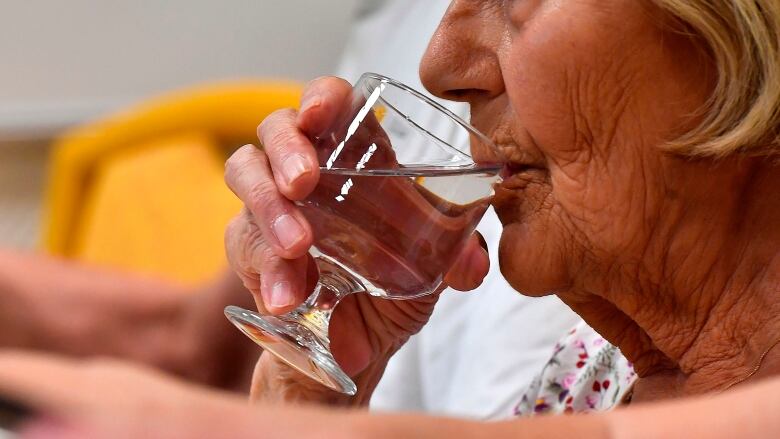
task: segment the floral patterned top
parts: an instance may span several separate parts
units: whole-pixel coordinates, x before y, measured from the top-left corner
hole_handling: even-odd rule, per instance
[[[609,410],[622,402],[630,392],[637,377],[632,365],[614,345],[610,344],[584,322],[581,322],[555,345],[552,355],[540,374],[532,382],[514,409],[514,416],[529,416],[543,414],[579,413]]]

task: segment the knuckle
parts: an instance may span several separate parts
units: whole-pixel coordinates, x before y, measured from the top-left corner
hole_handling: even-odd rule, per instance
[[[324,88],[330,88],[343,86],[345,84],[350,84],[346,80],[340,77],[335,76],[323,75],[325,76],[320,76],[310,81],[307,84],[305,88],[306,91],[310,91],[319,89]]]
[[[235,237],[241,235],[242,231],[246,226],[246,218],[242,211],[242,213],[232,218],[226,227],[225,235],[231,237]]]
[[[247,242],[247,248],[246,252],[248,257],[248,261],[251,261],[252,268],[258,270],[272,262],[276,256],[270,248],[266,244],[259,233],[252,239],[250,238]]]
[[[225,172],[226,176],[234,174],[239,163],[242,159],[244,155],[243,149],[247,146],[243,146],[235,151],[225,162]]]
[[[225,174],[225,183],[243,200],[248,196],[252,196],[256,187],[263,185],[268,186],[267,191],[275,190],[275,183],[266,170],[269,166],[267,157],[261,151],[257,151],[256,155],[250,159],[235,162]],[[244,190],[248,191],[246,195],[243,194]]]
[[[251,273],[252,263],[256,249],[264,245],[264,238],[261,231],[254,222],[250,219],[249,214],[242,214],[232,220],[227,227],[225,235],[225,244],[228,262],[233,269],[245,273]]]
[[[235,254],[246,228],[246,220],[243,215],[239,215],[231,220],[226,227],[224,237],[225,248],[228,261],[232,265],[234,265],[234,258]]]
[[[251,185],[249,189],[245,200],[243,200],[251,212],[262,217],[264,217],[263,213],[267,211],[270,207],[275,205],[279,197],[278,191],[273,181],[266,180]]]
[[[254,145],[249,144],[243,146],[235,151],[225,162],[225,175],[226,179],[240,175],[245,170],[248,165],[253,164],[259,159],[261,160],[264,155],[262,151],[255,147]]]
[[[269,125],[273,126],[275,121],[278,116],[277,114],[278,110],[265,117],[257,127],[256,132],[258,138],[262,141],[265,134],[269,129]]]
[[[257,149],[254,144],[245,144],[236,150],[227,162],[240,162],[251,156]]]
[[[273,133],[284,131],[286,126],[291,126],[291,124],[287,124],[286,121],[293,120],[295,115],[295,110],[291,108],[283,108],[285,109],[276,110],[265,118],[257,127],[257,135],[265,147],[270,142],[269,137]]]
[[[293,127],[287,127],[289,128],[280,129],[269,132],[264,138],[268,151],[283,151],[288,150],[290,145],[299,143],[299,132]]]
[[[304,90],[307,92],[328,81],[335,78],[334,76],[324,75],[322,76],[318,76],[311,80],[305,85]]]
[[[310,88],[314,85],[318,84],[328,79],[333,78],[333,76],[327,75],[321,75],[323,76],[318,76],[307,83],[306,84],[306,89]]]

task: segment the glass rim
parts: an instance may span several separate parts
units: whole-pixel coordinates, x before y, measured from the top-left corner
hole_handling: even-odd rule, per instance
[[[488,146],[494,149],[500,156],[501,154],[494,142],[470,123],[450,110],[428,96],[405,84],[399,81],[381,74],[370,72],[364,72],[361,76],[358,82],[362,81],[366,78],[377,80],[391,85],[413,95],[415,97],[442,113],[464,128],[472,135],[478,138]],[[467,156],[476,164],[470,152],[464,152],[447,142],[439,139],[450,147],[455,149]]]

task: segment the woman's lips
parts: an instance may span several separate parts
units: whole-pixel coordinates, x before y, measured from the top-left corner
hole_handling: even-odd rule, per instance
[[[542,177],[546,174],[546,163],[543,157],[539,151],[527,145],[521,147],[520,144],[513,135],[505,130],[499,130],[493,132],[490,137],[494,146],[490,152],[494,155],[489,158],[498,158],[505,164],[500,174],[503,181],[499,186],[508,189],[519,189],[525,185],[531,179]],[[486,155],[486,151],[477,151]]]
[[[504,189],[515,190],[525,188],[530,182],[539,181],[545,177],[546,169],[536,166],[524,164],[510,163],[503,168],[502,175],[503,180],[500,186]]]
[[[500,176],[502,180],[505,180],[513,175],[509,167],[505,165],[502,169],[499,175]]]
[[[501,222],[505,225],[517,222],[523,222],[531,212],[535,211],[534,204],[543,197],[544,193],[549,190],[547,173],[546,169],[527,165],[513,165],[506,168],[509,174],[502,182],[495,187],[492,204]]]

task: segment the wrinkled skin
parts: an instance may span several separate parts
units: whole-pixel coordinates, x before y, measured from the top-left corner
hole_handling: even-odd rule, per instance
[[[297,307],[312,289],[317,278],[316,269],[307,253],[313,238],[310,224],[290,200],[303,200],[314,187],[319,177],[316,153],[309,139],[319,134],[351,93],[351,86],[345,81],[335,78],[322,78],[312,82],[305,91],[301,111],[281,110],[266,118],[257,130],[263,150],[250,145],[242,147],[227,161],[225,178],[228,185],[246,205],[243,213],[232,221],[226,232],[226,248],[230,264],[254,296],[260,311],[280,315]],[[258,363],[252,388],[253,399],[281,401],[316,400],[333,404],[365,404],[382,374],[387,361],[411,335],[419,331],[428,319],[438,298],[436,294],[412,300],[395,301],[377,298],[366,294],[355,294],[347,297],[335,308],[329,330],[332,353],[343,370],[352,377],[358,387],[358,395],[353,398],[327,391],[319,384],[292,370],[269,353],[263,353]],[[444,279],[448,286],[468,291],[479,285],[489,269],[488,256],[476,235],[468,240],[463,252]],[[289,230],[291,222],[297,223],[296,230]],[[274,228],[282,223],[288,230]]]
[[[693,160],[664,153],[663,145],[694,126],[715,82],[705,54],[689,39],[673,32],[676,27],[648,2],[632,0],[532,1],[454,1],[434,37],[420,69],[425,86],[439,97],[470,102],[473,123],[496,140],[510,159],[514,173],[499,190],[494,204],[504,227],[500,248],[501,271],[515,289],[534,296],[555,293],[633,360],[641,377],[668,375],[675,383],[687,382],[670,393],[722,389],[729,380],[745,375],[761,348],[766,349],[778,334],[778,209],[765,201],[767,196],[777,204],[778,168],[764,159]],[[726,321],[733,325],[730,332],[716,326]],[[755,312],[728,319],[755,305]],[[770,335],[761,335],[757,328],[770,329]],[[743,218],[756,222],[746,226]]]
[[[529,295],[557,294],[599,332],[621,348],[643,378],[636,388],[634,401],[718,390],[747,375],[780,332],[780,312],[776,286],[780,283],[778,178],[777,165],[763,158],[690,159],[665,152],[663,146],[697,124],[714,84],[713,67],[702,48],[649,2],[632,0],[565,0],[491,1],[457,0],[451,4],[423,59],[420,71],[425,87],[442,98],[469,102],[474,125],[493,138],[507,156],[512,175],[498,188],[494,204],[504,227],[500,248],[501,271],[515,289]],[[269,184],[275,177],[277,190],[290,200],[308,193],[305,183],[294,189],[285,176],[285,159],[309,156],[311,147],[302,134],[317,118],[306,113],[331,106],[342,87],[336,79],[320,80],[308,89],[301,114],[275,115],[260,128],[270,165],[251,181],[253,185]],[[360,338],[335,336],[339,344],[355,346],[379,333],[403,343],[409,331],[386,332],[378,302],[374,308],[357,307],[366,331]],[[266,288],[259,288],[269,265],[261,258],[237,268],[268,304]],[[376,356],[376,346],[366,343],[359,369],[369,375],[381,374],[386,357]],[[255,372],[256,384],[281,375],[271,359],[263,358]],[[764,362],[762,373],[780,372],[778,348]],[[260,231],[269,223],[269,209],[251,209]],[[281,384],[258,387],[283,393],[300,381],[292,377]],[[257,241],[235,240],[234,249],[257,248]],[[464,274],[457,283],[468,288],[479,281]],[[407,328],[419,329],[431,307],[423,307],[422,318]],[[316,170],[302,174],[310,186],[316,181]],[[471,151],[478,158],[491,159],[492,151]],[[231,169],[241,168],[246,159],[236,155]],[[365,314],[366,308],[380,311],[378,315]],[[283,259],[297,256],[275,251]],[[299,241],[300,248],[307,248],[309,241]]]

